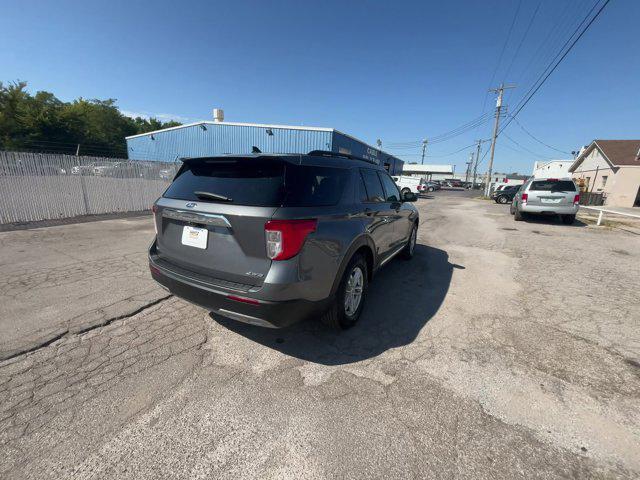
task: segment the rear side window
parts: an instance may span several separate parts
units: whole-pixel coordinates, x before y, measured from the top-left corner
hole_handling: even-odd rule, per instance
[[[185,163],[184,167],[163,195],[168,198],[205,202],[221,202],[239,205],[258,206],[325,206],[338,204],[351,173],[347,170],[337,168],[296,165],[272,158],[240,158],[230,159],[195,160]],[[203,192],[220,196],[229,200],[218,200],[202,195]]]
[[[573,181],[567,180],[540,180],[538,181],[533,181],[528,189],[531,191],[539,191],[562,192],[571,192],[576,191],[576,187]]]
[[[366,202],[385,202],[385,196],[383,188],[379,178],[376,171],[367,169],[360,170],[366,187],[367,195]]]
[[[396,185],[390,177],[387,174],[379,172],[379,176],[383,184],[384,189],[386,193],[386,201],[391,202],[398,202],[400,199],[400,194],[398,189]]]
[[[336,205],[339,201],[352,173],[347,169],[313,166],[303,166],[287,164],[286,173],[284,206],[325,206]]]

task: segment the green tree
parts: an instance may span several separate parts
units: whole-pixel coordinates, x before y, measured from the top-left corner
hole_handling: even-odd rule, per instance
[[[77,145],[81,144],[81,153],[99,156],[126,157],[125,136],[181,125],[177,122],[163,122],[157,119],[130,118],[122,114],[117,107],[115,99],[100,100],[79,98],[71,102],[63,102],[50,92],[40,91],[33,95],[27,92],[27,82],[17,81],[6,84],[0,83],[0,149],[13,150],[46,151],[60,153],[75,153]]]

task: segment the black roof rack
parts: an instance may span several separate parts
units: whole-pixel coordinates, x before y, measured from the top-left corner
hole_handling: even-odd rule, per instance
[[[337,152],[322,150],[313,150],[308,153],[308,155],[316,156],[337,157],[341,157],[356,160],[362,161],[373,164],[378,165],[377,161],[368,159],[361,157],[356,156],[349,154]]]

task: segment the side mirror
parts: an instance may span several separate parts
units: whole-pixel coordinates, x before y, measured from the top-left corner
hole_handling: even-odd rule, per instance
[[[413,192],[406,192],[403,196],[402,198],[403,202],[415,202],[418,200],[418,196]]]

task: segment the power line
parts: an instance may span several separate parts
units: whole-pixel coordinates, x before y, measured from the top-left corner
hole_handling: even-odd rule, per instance
[[[509,120],[503,125],[499,133],[503,132],[511,122],[528,103],[539,90],[549,77],[556,69],[584,34],[598,17],[607,5],[609,4],[610,0],[606,0],[600,8],[570,45],[564,53],[551,69],[540,82],[536,81],[534,85],[538,84],[533,91],[529,90],[517,108],[514,114],[510,116]],[[596,6],[598,2],[596,2],[585,18],[574,32],[569,39],[573,38],[579,29],[589,16]],[[562,48],[556,57],[562,52]]]
[[[540,44],[535,53],[530,57],[529,61],[518,77],[516,83],[528,85],[528,82],[523,82],[524,77],[529,71],[533,65],[538,63],[538,60],[544,57],[544,53],[549,49],[544,49],[548,45],[553,45],[561,38],[563,33],[570,30],[569,26],[572,22],[573,16],[571,12],[575,10],[572,6],[579,4],[581,0],[574,0],[566,2],[565,7],[559,15],[554,15],[554,17],[558,19],[552,26],[545,36],[544,40]],[[508,93],[507,102],[510,100],[512,91]],[[567,19],[569,20],[568,24],[561,28]]]
[[[439,135],[429,137],[429,143],[437,143],[448,140],[464,133],[487,121],[492,117],[488,113],[480,116],[453,129]],[[386,144],[388,148],[394,149],[413,148],[420,147],[424,140],[414,140],[416,141],[396,142],[387,142]]]
[[[503,84],[507,78],[516,59],[517,58],[522,46],[528,35],[534,21],[541,6],[542,0],[540,0],[533,13],[530,19],[527,27],[519,44],[518,45],[516,50],[508,67],[506,72],[503,77]]]
[[[517,7],[515,12],[506,38],[504,43],[495,68],[493,74],[489,83],[488,89],[490,89],[493,84],[498,70],[501,64],[503,56],[511,36],[512,31],[516,22],[516,20],[522,4],[522,0],[520,0]],[[482,113],[486,112],[485,111],[486,105],[489,91],[485,95],[482,108]]]
[[[561,150],[546,143],[537,138],[522,125],[521,122],[514,118],[513,119],[520,128],[529,136],[540,144],[558,152],[570,155],[572,153]]]
[[[447,157],[461,152],[467,149],[476,145],[474,142],[473,144],[469,145],[468,145],[457,150],[456,151],[445,154],[439,155],[426,155],[425,158],[438,158]],[[402,154],[402,156],[420,156],[423,154],[419,153],[414,153],[416,154]]]
[[[503,133],[504,137],[505,137],[510,141],[521,148],[521,149],[530,154],[542,159],[552,159],[549,157],[545,156],[533,151],[522,145],[509,136],[505,133]],[[505,147],[506,145],[508,149],[509,148],[506,144]]]

